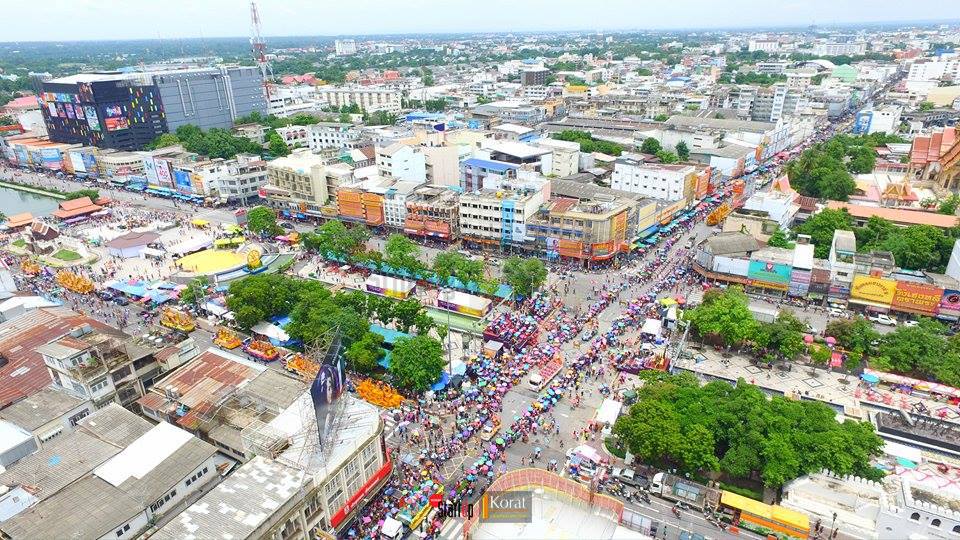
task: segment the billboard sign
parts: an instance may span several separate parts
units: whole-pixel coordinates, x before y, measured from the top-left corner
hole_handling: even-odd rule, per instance
[[[153,156],[145,156],[142,160],[144,164],[144,173],[148,183],[150,184],[159,185],[159,180],[157,174],[156,164],[154,160]]]
[[[331,431],[334,427],[336,409],[333,405],[344,391],[346,384],[346,373],[342,351],[342,340],[338,331],[325,351],[319,370],[310,388],[311,398],[314,408],[320,442],[329,440]]]
[[[850,290],[850,296],[854,299],[860,299],[872,302],[889,305],[893,300],[898,282],[894,280],[862,275],[858,275],[854,277]]]
[[[92,153],[83,153],[82,156],[83,162],[87,173],[95,176],[98,172],[95,155]]]
[[[759,261],[751,260],[749,266],[748,273],[748,277],[753,280],[780,285],[789,285],[792,267],[789,265],[764,261]]]
[[[189,193],[192,192],[192,187],[190,179],[190,174],[188,171],[178,170],[174,170],[174,182],[175,186],[178,191],[185,192]]]
[[[932,285],[898,280],[891,306],[893,308],[908,311],[919,312],[932,315],[936,312],[941,300],[943,296],[943,289]]]
[[[114,131],[126,129],[130,127],[129,120],[124,113],[123,108],[120,104],[105,106],[104,111],[105,115],[104,124],[107,131]]]
[[[73,151],[69,153],[69,159],[72,166],[75,172],[83,173],[87,172],[83,160],[81,153]]]
[[[158,179],[157,183],[161,186],[166,187],[172,187],[173,183],[169,167],[169,161],[154,158],[157,179]]]
[[[61,152],[56,148],[42,148],[41,153],[44,168],[50,170],[62,170]]]
[[[97,131],[101,131],[101,128],[95,107],[91,106],[84,106],[84,112],[88,125],[91,130]]]

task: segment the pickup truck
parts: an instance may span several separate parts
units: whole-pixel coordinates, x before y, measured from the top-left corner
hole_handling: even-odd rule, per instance
[[[868,320],[877,324],[880,324],[888,326],[896,326],[897,324],[896,320],[892,318],[885,314],[877,314],[868,316]]]

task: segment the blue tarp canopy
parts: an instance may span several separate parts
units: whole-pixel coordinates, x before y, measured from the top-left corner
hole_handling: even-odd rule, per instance
[[[445,371],[443,371],[439,380],[431,386],[431,390],[436,391],[441,391],[449,384],[450,378],[449,374]]]
[[[383,337],[385,344],[392,345],[402,338],[411,338],[412,336],[406,333],[390,329],[377,325],[370,325],[370,331]]]

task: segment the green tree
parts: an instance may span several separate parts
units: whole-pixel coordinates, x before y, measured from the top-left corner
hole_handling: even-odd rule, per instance
[[[676,154],[680,161],[685,161],[689,160],[690,152],[686,142],[680,141],[675,145]]]
[[[784,230],[779,227],[771,236],[766,244],[771,247],[788,248],[792,247],[792,243],[788,239],[786,234]]]
[[[282,157],[290,154],[290,150],[285,142],[279,134],[274,131],[268,134],[267,141],[270,154],[276,157]]]
[[[277,216],[275,211],[268,207],[262,206],[258,206],[248,211],[247,216],[247,228],[251,231],[257,234],[261,234],[274,235],[279,234],[282,230],[277,224]]]
[[[658,152],[655,154],[662,164],[672,164],[676,163],[680,160],[677,155],[668,151],[662,150]]]
[[[362,225],[347,228],[340,220],[329,220],[319,227],[312,233],[303,234],[303,242],[305,248],[318,252],[328,257],[333,257],[339,260],[352,262],[364,251],[366,244],[370,237],[369,229]]]
[[[919,111],[929,111],[935,108],[935,104],[933,102],[929,101],[921,101],[918,106]]]
[[[655,155],[663,149],[659,141],[655,138],[649,137],[644,140],[640,148],[640,152],[646,154]]]
[[[94,189],[82,189],[70,192],[65,194],[65,200],[72,200],[84,197],[88,197],[91,201],[95,201],[100,198],[99,190]]]
[[[297,282],[285,276],[273,274],[251,276],[241,280],[231,281],[228,291],[227,302],[227,307],[234,312],[235,321],[241,328],[248,329],[255,324],[270,317],[289,313],[299,298],[298,286]]]
[[[385,255],[384,261],[396,270],[403,271],[412,276],[416,276],[422,274],[426,268],[421,259],[421,251],[420,246],[408,238],[401,234],[391,234],[388,238],[384,250]]]
[[[389,371],[399,386],[403,388],[419,391],[427,390],[430,386],[439,379],[445,365],[442,346],[437,340],[424,335],[420,335],[410,338],[401,338],[395,343]]]
[[[680,419],[670,403],[660,400],[642,400],[631,407],[626,415],[622,415],[615,423],[613,432],[621,438],[631,452],[645,462],[658,463],[668,458],[681,444]]]
[[[209,279],[205,276],[200,276],[190,281],[185,289],[180,292],[179,300],[181,304],[190,305],[195,307],[199,307],[202,300],[205,300],[210,284]]]
[[[658,114],[652,119],[657,122],[666,122],[669,118],[669,116],[665,114]]]
[[[714,290],[708,291],[704,296],[702,303],[695,308],[686,312],[684,317],[692,323],[695,330],[701,335],[716,335],[721,337],[728,346],[740,346],[750,337],[756,334],[759,328],[749,309],[748,300],[741,287],[733,286],[722,292]]]
[[[181,140],[173,133],[163,133],[148,145],[148,149],[155,149],[179,145]]]
[[[647,68],[638,68],[636,71],[637,75],[642,76],[649,76],[653,75],[653,71]]]
[[[367,331],[361,339],[355,342],[348,347],[345,353],[345,357],[351,370],[366,374],[371,374],[377,370],[378,366],[378,361],[382,357],[384,352],[382,348],[383,338],[381,335]]]
[[[852,218],[846,209],[824,209],[811,217],[797,228],[798,233],[809,235],[815,247],[815,257],[823,259],[828,258],[835,230],[852,230]]]
[[[547,271],[542,261],[535,258],[523,258],[516,256],[512,256],[504,262],[501,273],[506,281],[513,289],[514,294],[524,297],[529,297],[546,282]]]
[[[958,206],[960,206],[960,194],[954,193],[941,201],[938,207],[938,213],[948,215],[955,215],[957,211]]]

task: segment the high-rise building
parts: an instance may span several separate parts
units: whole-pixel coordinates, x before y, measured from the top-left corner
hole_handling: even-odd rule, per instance
[[[261,73],[254,67],[222,67],[127,73],[113,72],[86,73],[38,82],[38,94],[43,104],[42,113],[51,141],[121,149],[140,149],[162,133],[174,130],[183,125],[192,124],[204,129],[231,127],[237,118],[253,112],[267,113]]]
[[[344,39],[340,40],[335,40],[335,51],[337,56],[342,56],[353,55],[357,53],[357,46],[355,40],[351,39]]]

